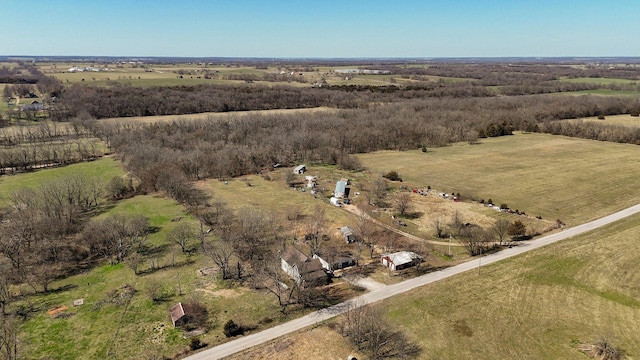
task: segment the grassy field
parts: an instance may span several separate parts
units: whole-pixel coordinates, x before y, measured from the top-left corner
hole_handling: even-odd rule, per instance
[[[482,140],[478,145],[459,144],[441,148],[435,148],[424,154],[420,150],[402,152],[387,151],[358,155],[363,164],[373,175],[396,170],[408,186],[431,187],[437,191],[461,193],[463,197],[490,200],[497,204],[505,203],[513,209],[519,209],[529,214],[551,220],[560,219],[568,224],[573,225],[597,218],[640,202],[640,182],[636,181],[640,173],[640,167],[632,166],[640,155],[640,147],[633,145],[609,143],[542,134],[515,134],[517,135]]]
[[[328,196],[334,190],[336,181],[340,179],[340,172],[336,171],[331,177],[319,176],[318,186],[326,188],[326,196],[318,195],[316,200],[307,188],[305,192],[289,188],[284,182],[284,172],[291,169],[281,169],[281,171],[270,173],[271,181],[266,180],[259,176],[247,176],[240,179],[233,179],[226,183],[218,180],[208,180],[199,184],[199,187],[214,197],[222,199],[231,207],[235,209],[247,206],[259,208],[284,214],[292,208],[297,208],[303,214],[312,214],[316,205],[322,206],[325,210],[328,228],[337,228],[356,221],[352,215],[341,209],[329,204]],[[308,167],[308,174],[320,174],[321,168]],[[300,179],[304,180],[303,176],[299,175]],[[345,171],[344,176],[349,177]],[[327,171],[327,176],[331,173]]]
[[[91,178],[98,177],[106,182],[115,176],[123,176],[124,172],[117,161],[112,158],[103,158],[95,161],[79,163],[61,167],[36,170],[31,172],[12,175],[6,175],[0,176],[0,206],[5,205],[9,202],[12,193],[20,188],[27,187],[35,188],[46,181],[52,181],[66,176],[75,175],[83,175]]]
[[[586,90],[565,92],[553,93],[552,94],[563,96],[567,95],[572,96],[594,95],[605,96],[640,96],[640,92],[634,91],[617,90],[605,89],[596,89],[594,90]]]
[[[134,275],[133,271],[122,263],[114,266],[106,264],[84,273],[57,282],[51,288],[60,290],[46,294],[28,295],[23,301],[35,305],[36,313],[22,328],[23,339],[28,345],[25,349],[27,358],[79,359],[120,358],[138,358],[144,353],[155,355],[175,353],[188,343],[167,321],[167,310],[176,299],[187,299],[195,294],[196,270],[200,264],[193,263],[178,267],[171,267],[149,272],[144,275]],[[140,196],[118,202],[109,213],[140,214],[149,216],[152,225],[159,227],[159,231],[151,235],[150,243],[155,244],[166,235],[168,225],[173,225],[170,220],[178,214],[185,215],[181,208],[172,201],[150,196]],[[142,271],[149,270],[151,260],[159,267],[171,265],[170,251],[176,252],[176,263],[183,263],[187,260],[175,249],[158,252],[141,266]],[[129,303],[111,297],[110,292],[117,291],[127,284],[137,290]],[[152,284],[156,284],[166,296],[165,301],[158,303],[153,301],[146,291]],[[46,311],[63,305],[70,308],[59,317],[49,316]],[[178,276],[184,296],[176,296]],[[83,298],[85,305],[73,307],[73,300]]]
[[[628,114],[622,114],[620,115],[610,115],[605,117],[605,120],[600,120],[595,117],[582,118],[580,120],[592,122],[597,122],[603,124],[616,125],[620,125],[630,127],[640,127],[640,117],[633,117]]]
[[[636,84],[639,82],[635,80],[626,79],[608,78],[566,78],[560,80],[562,81],[576,83],[589,83],[602,85],[617,84]]]
[[[473,271],[426,286],[376,305],[382,309],[391,323],[406,334],[423,349],[421,359],[588,359],[580,349],[603,338],[609,339],[614,346],[624,349],[631,358],[636,358],[640,352],[640,279],[640,264],[637,260],[637,240],[640,236],[640,216],[632,217],[589,233],[504,261],[483,267],[480,275]],[[287,353],[289,358],[305,358],[310,352],[324,354],[326,359],[342,359],[352,348],[342,340],[326,341],[326,339],[340,339],[340,335],[328,325],[300,332],[236,355],[233,359],[252,358],[276,359],[281,349]],[[309,340],[309,333],[314,333],[315,339]],[[299,340],[305,346],[294,346]]]

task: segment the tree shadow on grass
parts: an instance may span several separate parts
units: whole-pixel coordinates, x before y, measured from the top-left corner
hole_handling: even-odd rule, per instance
[[[171,263],[164,265],[157,265],[151,268],[149,268],[145,270],[138,271],[138,275],[141,276],[152,274],[165,269],[174,268],[178,268],[191,265],[196,262],[195,261],[195,260],[191,258],[179,262]]]

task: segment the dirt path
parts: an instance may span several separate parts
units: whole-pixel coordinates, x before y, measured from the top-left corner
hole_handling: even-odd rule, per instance
[[[387,285],[377,282],[369,277],[365,277],[361,275],[346,275],[342,277],[342,278],[351,284],[365,288],[369,291],[373,291],[378,290],[386,286]]]
[[[378,220],[373,218],[365,213],[364,216],[371,222],[375,224],[398,234],[415,241],[427,243],[435,245],[450,246],[455,246],[460,247],[465,246],[456,241],[451,243],[442,241],[437,241],[425,239],[419,237],[409,233],[403,231],[392,226],[384,223]],[[357,206],[353,205],[343,205],[343,209],[358,216],[361,216],[362,212]]]
[[[225,357],[251,347],[256,346],[277,338],[340,315],[351,309],[380,301],[425,285],[433,283],[470,270],[480,269],[480,265],[484,266],[496,262],[584,233],[633,215],[640,212],[640,204],[638,204],[608,216],[546,236],[533,240],[523,241],[516,247],[510,248],[487,256],[438,271],[430,273],[392,285],[384,286],[376,290],[339,304],[312,313],[302,317],[253,334],[248,335],[201,352],[187,358],[191,360],[211,360]]]

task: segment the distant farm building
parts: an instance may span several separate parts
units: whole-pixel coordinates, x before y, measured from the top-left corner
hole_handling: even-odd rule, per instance
[[[347,179],[342,179],[336,183],[336,187],[334,192],[334,196],[337,198],[347,198],[349,194],[349,188],[347,187],[349,182]]]
[[[398,270],[402,270],[419,264],[423,261],[422,257],[417,254],[413,252],[403,251],[381,255],[381,264],[394,271]]]
[[[327,284],[328,280],[329,280],[327,274],[324,270],[322,263],[317,259],[312,259],[291,245],[285,251],[281,257],[281,266],[282,270],[298,283],[303,283],[304,286],[318,286]]]
[[[298,166],[294,168],[293,173],[296,174],[304,174],[304,173],[306,170],[306,165],[298,165]]]
[[[348,226],[345,226],[339,229],[346,243],[352,243],[357,241],[357,239],[354,230]]]

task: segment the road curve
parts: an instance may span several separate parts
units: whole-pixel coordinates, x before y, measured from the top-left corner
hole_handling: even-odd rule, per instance
[[[339,304],[314,312],[302,317],[250,335],[239,338],[185,358],[189,360],[210,360],[222,358],[263,343],[342,314],[350,308],[371,304],[408,291],[473,269],[477,269],[481,261],[482,266],[515,256],[598,228],[640,212],[640,204],[638,204],[605,217],[546,236],[534,240],[522,241],[519,246],[508,249],[482,257],[479,261],[469,261],[443,270],[430,273],[376,290]]]

